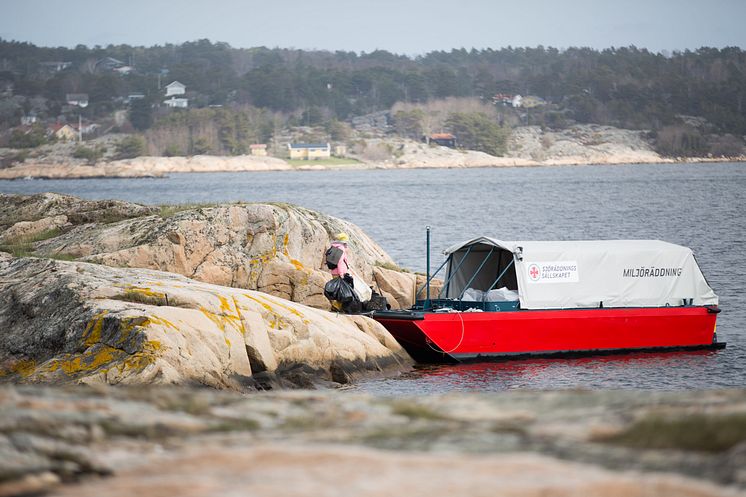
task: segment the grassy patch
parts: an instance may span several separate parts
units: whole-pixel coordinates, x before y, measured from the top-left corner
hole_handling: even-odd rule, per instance
[[[63,232],[58,228],[54,228],[32,235],[19,237],[10,241],[7,243],[0,245],[0,251],[9,253],[15,257],[26,257],[34,255],[33,244],[39,241],[47,240],[58,236]]]
[[[100,218],[95,221],[101,224],[112,224],[127,220],[134,218],[128,214],[110,211],[106,210]]]
[[[653,416],[637,421],[621,433],[605,437],[598,437],[593,441],[638,448],[661,449],[674,449],[711,452],[720,452],[725,451],[746,440],[746,413],[736,413],[720,415],[692,415],[678,419],[669,419],[657,416]]]
[[[308,416],[295,416],[289,417],[281,424],[281,428],[291,431],[303,431],[333,426],[334,423],[326,422],[321,418],[310,415]]]
[[[330,157],[332,158],[307,160],[299,159],[286,159],[286,162],[294,166],[315,165],[351,165],[360,164],[361,162],[355,159],[348,158],[344,158]]]
[[[74,261],[78,259],[78,257],[70,254],[62,253],[54,253],[44,257],[51,259],[63,261]]]
[[[226,420],[210,427],[208,431],[213,432],[229,432],[252,431],[258,430],[261,426],[258,421],[251,419],[232,419],[230,420]]]
[[[362,435],[361,442],[375,447],[397,450],[401,450],[417,448],[423,449],[422,444],[426,445],[451,432],[443,430],[441,426],[430,426],[401,426],[375,430]]]
[[[59,236],[63,231],[59,228],[51,228],[53,229],[46,230],[35,235],[31,237],[29,241],[32,243],[49,239]]]
[[[169,218],[173,216],[178,213],[188,210],[192,210],[202,208],[208,208],[216,206],[216,204],[209,204],[205,203],[203,204],[183,204],[165,205],[161,205],[160,208],[159,215],[164,219]]]
[[[132,289],[127,289],[123,294],[112,296],[111,299],[115,300],[119,300],[127,302],[138,303],[147,305],[162,306],[167,306],[167,295],[162,293]]]
[[[0,252],[5,252],[10,254],[15,257],[28,257],[33,255],[33,248],[31,244],[25,243],[15,243],[11,244],[4,244],[0,245]]]
[[[168,392],[159,397],[146,399],[153,403],[163,410],[182,412],[197,416],[205,415],[209,414],[211,407],[210,400],[207,396],[191,395],[186,392]]]
[[[408,273],[412,273],[408,269],[404,269],[393,263],[384,261],[375,261],[374,266],[382,268],[399,272]]]
[[[32,244],[14,244],[10,245],[0,245],[0,252],[5,252],[10,254],[15,257],[34,257],[50,259],[62,261],[74,261],[78,259],[78,257],[73,255],[64,253],[43,254],[37,254],[34,250]]]
[[[403,401],[392,404],[392,413],[405,416],[413,420],[418,419],[433,421],[438,421],[449,420],[449,418],[440,414],[425,406],[414,403],[406,402]]]

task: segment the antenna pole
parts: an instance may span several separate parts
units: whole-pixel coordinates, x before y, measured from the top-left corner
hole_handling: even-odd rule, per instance
[[[426,226],[426,244],[427,248],[426,265],[426,299],[424,309],[428,309],[430,306],[430,234],[431,230],[430,226]]]

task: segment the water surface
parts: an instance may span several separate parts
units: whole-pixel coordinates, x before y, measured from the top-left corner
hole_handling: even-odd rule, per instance
[[[691,247],[724,309],[718,320],[718,336],[730,344],[724,351],[689,354],[649,354],[574,360],[560,359],[420,368],[402,378],[364,382],[353,388],[378,393],[399,395],[454,390],[499,390],[513,388],[635,388],[668,389],[746,386],[746,340],[743,333],[746,322],[746,280],[744,276],[746,225],[746,163],[723,163],[717,164],[592,166],[418,170],[370,170],[290,172],[177,174],[167,178],[0,181],[0,193],[60,192],[92,199],[113,198],[152,204],[165,204],[252,201],[289,202],[350,220],[361,227],[402,266],[417,271],[425,271],[425,226],[433,227],[433,270],[442,262],[439,253],[453,243],[482,234],[505,240],[578,239],[660,239]]]

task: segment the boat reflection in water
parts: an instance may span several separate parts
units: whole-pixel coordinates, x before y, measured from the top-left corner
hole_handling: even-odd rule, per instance
[[[377,379],[360,383],[351,388],[374,394],[400,396],[420,395],[438,393],[475,391],[482,392],[496,392],[515,389],[647,389],[665,390],[687,388],[710,388],[714,386],[710,371],[712,356],[719,352],[711,350],[697,350],[676,352],[641,353],[573,358],[509,360],[498,362],[478,362],[455,364],[419,364],[412,371],[395,378]]]

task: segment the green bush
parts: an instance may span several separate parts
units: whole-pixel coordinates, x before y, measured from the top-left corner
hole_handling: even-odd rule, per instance
[[[425,115],[423,109],[416,108],[409,111],[405,111],[401,110],[395,113],[393,117],[394,121],[394,127],[399,135],[408,137],[417,140],[421,139],[425,132],[424,129],[424,121]]]
[[[115,159],[126,159],[133,158],[144,155],[145,151],[145,140],[141,137],[136,135],[132,135],[125,138],[118,143],[116,147],[116,152]]]
[[[179,146],[174,144],[169,144],[165,149],[163,153],[164,157],[176,157],[185,155]]]
[[[464,113],[459,112],[450,114],[444,125],[454,134],[460,147],[472,150],[481,151],[499,157],[505,153],[509,134],[509,128],[500,126],[488,116],[482,112]]]
[[[103,157],[105,152],[105,148],[99,145],[92,148],[80,145],[74,151],[72,155],[75,158],[82,159],[86,159],[89,164],[93,164]]]
[[[10,167],[15,164],[24,162],[29,156],[29,150],[22,150],[15,153],[13,153],[4,157],[0,158],[0,169],[3,168]]]
[[[714,137],[711,139],[710,152],[714,157],[737,157],[744,154],[744,143],[742,139],[727,133],[726,135]]]
[[[194,140],[192,151],[192,155],[207,155],[211,153],[212,149],[206,138],[202,137],[199,137]]]
[[[700,130],[692,126],[684,124],[685,125],[676,125],[666,126],[658,130],[656,137],[655,148],[657,152],[664,156],[674,157],[699,156],[704,156],[708,152],[710,147],[708,143],[707,138]]]
[[[48,141],[43,128],[39,126],[35,126],[29,131],[25,131],[18,129],[14,130],[10,136],[8,145],[12,148],[34,148],[46,144]]]

